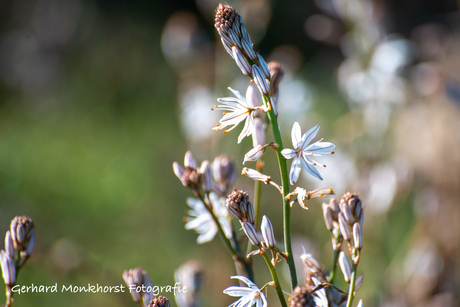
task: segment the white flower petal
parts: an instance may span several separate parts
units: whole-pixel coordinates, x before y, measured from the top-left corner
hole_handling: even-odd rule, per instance
[[[308,146],[304,152],[309,152],[307,153],[311,155],[320,156],[326,154],[330,154],[334,151],[335,147],[336,146],[332,143],[328,142],[318,142]]]
[[[281,152],[282,155],[287,159],[291,159],[295,157],[296,153],[296,151],[292,149],[283,149]]]
[[[307,156],[303,155],[303,159],[300,159],[304,168],[313,176],[320,180],[324,180],[323,179],[320,174],[317,170],[316,168]]]
[[[305,149],[318,132],[320,127],[320,125],[316,125],[316,126],[307,131],[304,135],[303,135],[298,147],[296,148],[301,148]]]
[[[297,181],[299,177],[301,169],[301,165],[300,158],[296,156],[293,161],[291,165],[290,172],[290,181],[291,185],[294,185]]]
[[[295,122],[293,125],[291,132],[291,137],[292,143],[294,148],[298,148],[298,145],[301,139],[301,130],[300,126],[298,122]]]

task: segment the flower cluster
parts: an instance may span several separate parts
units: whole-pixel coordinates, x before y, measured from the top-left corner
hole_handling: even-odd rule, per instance
[[[283,147],[282,136],[278,122],[279,86],[284,73],[280,64],[276,62],[267,63],[259,53],[255,51],[250,37],[243,23],[242,17],[228,4],[220,4],[216,10],[215,25],[224,47],[240,69],[250,80],[244,97],[239,91],[229,88],[234,96],[217,99],[218,103],[211,110],[223,111],[223,116],[213,130],[229,132],[244,121],[244,126],[237,139],[240,144],[245,137],[252,136],[252,147],[244,156],[243,163],[256,162],[255,169],[244,167],[241,174],[255,181],[255,194],[252,202],[249,193],[241,189],[234,189],[227,196],[235,176],[235,168],[226,157],[219,156],[211,163],[205,160],[199,168],[190,151],[185,154],[184,167],[175,162],[172,169],[184,186],[192,189],[196,198],[187,198],[189,208],[185,228],[194,229],[198,234],[197,243],[210,242],[218,232],[235,263],[238,275],[231,276],[248,286],[229,286],[223,293],[240,298],[230,305],[237,307],[266,307],[268,303],[263,290],[269,286],[274,288],[281,305],[287,307],[288,303],[278,277],[277,264],[282,261],[286,261],[289,271],[291,286],[290,306],[345,306],[350,307],[355,293],[362,283],[362,277],[355,277],[361,248],[362,210],[356,197],[345,196],[338,206],[330,209],[331,205],[323,205],[325,220],[327,229],[333,232],[335,258],[331,276],[326,276],[322,267],[310,254],[301,255],[301,260],[305,268],[306,286],[298,285],[295,264],[291,247],[290,220],[292,206],[296,201],[303,209],[308,209],[306,202],[310,199],[334,194],[332,187],[309,190],[298,186],[290,190],[299,180],[301,169],[305,168],[308,173],[319,180],[323,179],[316,167],[324,165],[317,162],[316,157],[335,153],[335,145],[322,139],[314,141],[320,126],[315,126],[302,135],[299,122],[293,124],[291,134],[293,149]],[[275,188],[281,194],[284,242],[278,242],[275,238],[275,227],[267,216],[261,214],[260,189],[262,182]],[[253,260],[262,256],[273,279],[260,288],[254,282]],[[271,176],[263,173],[265,153],[272,151],[278,156],[281,183],[276,183]],[[349,285],[348,295],[333,285],[337,262],[344,273],[344,279]],[[341,248],[343,240],[349,244],[353,262],[349,262]],[[268,128],[272,130],[273,140],[266,142]],[[347,230],[354,233],[354,242],[349,235],[340,233]],[[287,162],[293,159],[288,173]]]
[[[6,287],[6,294],[7,306],[12,305],[12,288],[16,282],[16,277],[20,268],[23,267],[27,259],[31,256],[35,243],[35,238],[34,223],[29,217],[23,216],[16,216],[11,222],[10,227],[5,236],[5,250],[0,250],[0,259],[2,274]]]

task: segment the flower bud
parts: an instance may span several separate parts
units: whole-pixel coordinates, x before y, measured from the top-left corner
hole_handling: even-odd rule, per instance
[[[212,163],[212,171],[215,180],[217,184],[216,192],[220,195],[225,195],[230,187],[233,183],[235,179],[236,175],[236,171],[234,165],[228,156],[224,155],[220,155],[215,158]]]
[[[6,285],[11,286],[15,284],[16,280],[16,269],[14,261],[12,257],[6,252],[2,250],[0,252],[0,260],[2,272],[3,279]]]
[[[253,207],[250,201],[249,202],[249,197],[248,193],[242,190],[234,189],[232,193],[229,194],[227,198],[226,203],[227,208],[232,215],[236,217],[239,221],[244,222],[250,222],[251,224],[255,224],[254,216],[255,216]]]
[[[152,289],[153,285],[148,276],[146,271],[145,271],[140,267],[124,271],[122,275],[123,278],[128,287],[128,288],[133,287],[142,287],[143,284],[145,289],[149,288]],[[130,292],[132,296],[134,302],[138,303],[142,302],[146,305],[148,305],[150,301],[155,298],[152,291],[147,291],[143,292],[133,288]]]
[[[245,154],[243,164],[247,161],[249,161],[253,162],[258,160],[264,153],[267,148],[267,146],[265,145],[257,145]]]
[[[15,256],[13,241],[11,236],[11,232],[12,231],[8,230],[5,236],[5,249],[8,254],[12,257],[14,258],[14,254]]]
[[[355,223],[353,226],[353,230],[354,248],[357,250],[361,250],[362,248],[362,232],[361,227],[359,223]]]
[[[351,274],[351,265],[348,259],[344,253],[345,252],[340,252],[338,261],[339,263],[339,265],[343,273],[345,281],[348,283],[350,282]]]
[[[27,255],[30,255],[31,251],[35,242],[34,229],[34,225],[33,221],[29,217],[23,216],[16,216],[12,221],[10,225],[10,232],[6,234],[5,241],[5,247],[7,248],[7,252],[10,253],[12,248],[6,245],[11,243],[9,238],[7,238],[10,234],[13,247],[18,253],[28,251]],[[14,257],[14,253],[10,255]]]
[[[170,307],[170,300],[165,297],[161,295],[157,297],[156,297],[153,299],[148,303],[148,307]]]
[[[339,224],[340,232],[345,241],[350,241],[351,237],[350,231],[348,227],[349,227],[342,213],[339,213],[338,224]]]
[[[206,160],[202,162],[199,172],[202,174],[202,186],[205,193],[209,193],[212,189],[212,174],[211,167],[209,161]]]
[[[251,74],[252,70],[250,65],[243,54],[242,53],[239,48],[238,48],[234,46],[232,48],[233,59],[234,58],[237,65],[240,69],[244,75],[248,76]]]
[[[259,237],[252,223],[246,222],[242,222],[241,224],[244,232],[253,245],[258,246],[260,245],[260,242]]]
[[[267,95],[269,93],[270,87],[270,86],[267,80],[264,76],[262,71],[261,70],[258,66],[254,64],[252,67],[252,74],[254,82],[259,89],[260,91],[263,95]]]
[[[267,247],[271,249],[275,246],[276,242],[274,235],[273,227],[271,221],[264,215],[262,219],[261,226],[261,232]]]
[[[348,192],[342,196],[342,197],[340,201],[340,210],[344,213],[348,223],[351,226],[356,222],[360,220],[362,213],[362,204],[360,199],[358,195],[354,193]]]

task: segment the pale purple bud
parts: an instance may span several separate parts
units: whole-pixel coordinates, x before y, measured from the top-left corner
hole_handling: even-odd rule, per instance
[[[130,287],[131,286],[135,286],[139,285],[135,283],[133,277],[133,271],[132,269],[130,270],[125,270],[122,275],[123,278],[129,289]],[[141,292],[137,292],[134,288],[133,290],[130,290],[131,296],[132,294],[133,301],[138,303],[141,302],[142,299]]]
[[[358,291],[361,287],[363,283],[364,275],[365,274],[360,274],[362,275],[357,276],[355,282],[355,291]]]
[[[353,230],[354,246],[356,250],[361,250],[362,248],[362,232],[361,227],[359,223],[355,223],[353,226]]]
[[[228,156],[224,155],[220,155],[215,158],[212,163],[212,172],[215,180],[219,187],[219,191],[215,191],[221,195],[225,195],[232,184],[236,176],[236,171],[234,166],[231,160]]]
[[[13,258],[6,252],[2,250],[1,252],[0,250],[0,260],[2,272],[3,279],[6,285],[11,286],[16,282],[16,269]]]
[[[255,61],[257,57],[257,54],[254,52],[253,47],[244,37],[241,41],[241,45],[242,45],[244,51],[252,61]]]
[[[351,265],[348,259],[344,253],[345,252],[340,252],[338,262],[344,276],[345,281],[348,283],[350,282],[351,274]]]
[[[184,165],[185,167],[189,167],[195,169],[197,168],[197,163],[191,152],[192,151],[187,151],[184,158]]]
[[[260,245],[260,241],[257,233],[252,223],[248,222],[243,222],[241,223],[243,230],[253,245],[258,246]]]
[[[341,201],[339,205],[340,206],[340,210],[344,216],[344,217],[349,225],[351,225],[353,222],[353,217],[350,208],[347,204],[347,203]]]
[[[14,254],[15,256],[13,241],[11,236],[11,232],[12,231],[8,230],[5,236],[5,249],[8,254],[12,257],[14,258]]]
[[[263,155],[267,147],[264,145],[257,145],[257,146],[253,148],[245,154],[243,164],[247,161],[252,161],[250,162],[256,161]]]
[[[322,271],[320,263],[309,253],[303,253],[300,257],[301,260],[305,267],[305,268],[314,273]]]
[[[267,64],[263,58],[259,53],[258,55],[258,65],[263,73],[265,77],[265,78],[270,79],[270,71]]]
[[[261,232],[267,247],[271,249],[275,246],[276,242],[274,235],[273,228],[271,221],[264,215],[262,219],[261,226]]]
[[[19,244],[23,244],[24,243],[25,235],[25,230],[24,225],[23,223],[19,223],[16,230],[17,232],[17,240]]]
[[[212,174],[211,167],[209,161],[205,160],[206,161],[203,161],[200,168],[200,172],[202,175],[202,186],[205,193],[209,193],[212,189]]]
[[[265,175],[253,169],[249,169],[245,167],[242,171],[242,175],[246,176],[251,179],[258,181],[261,181],[267,184],[271,182],[271,177],[267,175]]]
[[[332,209],[325,203],[323,203],[322,206],[323,212],[323,216],[326,226],[326,228],[330,231],[332,231],[334,227],[332,215]]]
[[[279,93],[278,89],[282,79],[284,75],[284,71],[281,64],[275,61],[272,61],[267,64],[270,73],[271,93],[269,93],[273,96],[277,97]]]
[[[11,234],[11,235],[13,242],[17,242],[17,233],[16,231],[19,221],[18,217],[15,217],[11,222],[10,226]]]
[[[226,202],[226,206],[230,213],[236,217],[239,221],[244,222],[248,221],[254,225],[254,214],[253,207],[249,200],[249,194],[242,190],[234,189],[228,196]]]
[[[221,35],[221,40],[223,45],[225,49],[232,57],[233,58],[232,48],[232,44],[229,40],[227,36],[224,34]]]
[[[255,214],[254,209],[251,203],[249,202],[247,205],[247,221],[255,225]]]
[[[234,31],[232,30],[228,32],[230,38],[233,44],[233,46],[236,46],[240,48],[243,48],[240,38],[239,38],[237,33]]]
[[[253,124],[253,131],[252,135],[253,147],[255,148],[256,146],[265,144],[265,130],[264,125],[262,119],[258,118],[255,118]]]
[[[277,103],[274,101],[273,97],[270,97],[270,104],[272,108],[275,115],[275,116],[279,116],[278,115]]]
[[[174,173],[181,181],[184,186],[186,186],[187,183],[183,181],[184,170],[180,165],[178,162],[174,162],[173,165],[173,169]]]
[[[351,216],[346,216],[348,223],[351,225],[356,222],[360,220],[362,213],[362,204],[360,199],[358,195],[354,193],[348,192],[342,196],[342,197],[340,201],[340,208],[343,212],[346,205],[348,212]]]
[[[26,256],[30,256],[32,253],[35,243],[35,234],[33,231],[26,243],[26,248],[25,252]]]
[[[258,66],[254,64],[252,67],[252,74],[254,82],[259,89],[262,94],[266,95],[269,93],[270,87],[261,70]]]
[[[349,229],[342,212],[340,212],[338,216],[339,227],[343,238],[347,241],[350,241],[351,237]]]
[[[249,76],[251,73],[251,67],[245,57],[242,53],[238,47],[233,46],[232,49],[233,58],[235,59],[237,65],[240,69],[244,75]]]

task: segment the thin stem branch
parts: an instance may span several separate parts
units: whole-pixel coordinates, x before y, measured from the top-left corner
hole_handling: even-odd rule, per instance
[[[348,298],[346,307],[351,307],[354,297],[355,283],[356,279],[357,265],[356,266],[353,262],[352,264],[352,274],[350,280],[350,284],[348,294]]]
[[[275,288],[281,304],[283,307],[287,307],[287,304],[285,299],[283,293],[277,274],[277,273],[268,255],[265,252],[261,255],[263,255],[265,262],[266,262],[269,269],[275,285]]]
[[[211,206],[209,206],[204,198],[200,193],[196,193],[200,200],[204,203],[206,208],[211,215],[218,229],[221,238],[224,244],[230,252],[235,262],[239,262],[243,264],[249,279],[253,280],[254,279],[252,268],[241,253],[237,252],[238,248],[234,248],[231,242],[227,237],[224,232],[222,227]],[[238,244],[236,239],[234,244]],[[234,263],[237,265],[238,267],[238,263]]]
[[[333,284],[336,274],[335,275],[337,266],[339,251],[339,250],[335,249],[334,252],[333,259],[332,268],[329,279],[329,283]]]

